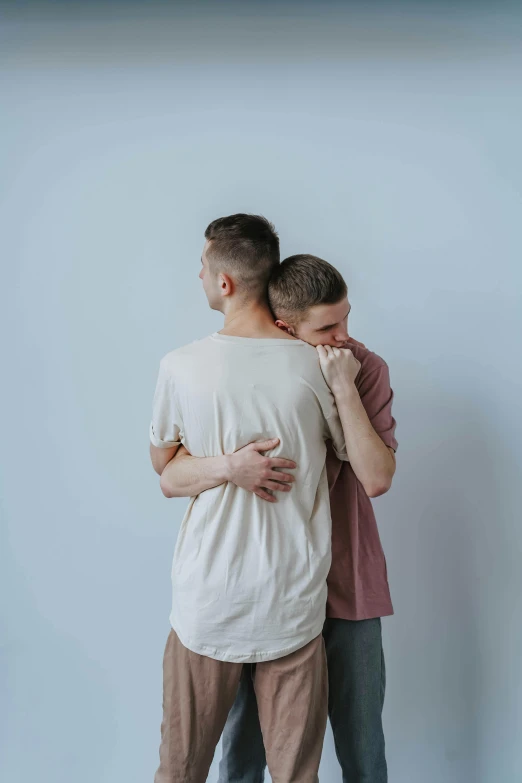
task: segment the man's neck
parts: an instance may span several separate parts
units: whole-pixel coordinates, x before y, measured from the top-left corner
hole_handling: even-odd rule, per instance
[[[224,326],[219,332],[224,335],[253,338],[294,339],[275,325],[272,313],[267,305],[263,303],[246,303],[236,306],[230,305],[226,312]]]

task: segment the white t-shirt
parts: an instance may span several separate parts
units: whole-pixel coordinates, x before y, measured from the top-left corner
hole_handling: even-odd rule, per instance
[[[206,457],[232,453],[253,441],[279,437],[281,442],[268,456],[283,456],[296,461],[295,484],[289,493],[277,493],[278,503],[269,503],[229,482],[192,497],[178,534],[172,571],[173,593],[171,624],[184,646],[197,653],[222,661],[252,662],[276,659],[299,649],[322,632],[327,594],[326,580],[331,560],[331,522],[328,486],[325,465],[325,440],[331,438],[339,458],[347,460],[343,434],[333,396],[323,378],[316,350],[300,340],[246,338],[216,334],[171,352],[161,360],[149,437],[155,446],[167,448],[182,442],[193,456]]]

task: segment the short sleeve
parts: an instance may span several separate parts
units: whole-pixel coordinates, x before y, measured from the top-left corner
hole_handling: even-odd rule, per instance
[[[176,402],[173,381],[165,360],[161,360],[160,367],[153,402],[152,420],[150,426],[150,441],[156,448],[170,448],[180,444],[182,439],[182,423]]]
[[[396,452],[398,445],[395,435],[396,422],[392,415],[392,404],[394,396],[390,385],[389,368],[383,360],[378,367],[362,377],[359,383],[356,382],[360,397],[369,419],[375,431],[387,446]]]

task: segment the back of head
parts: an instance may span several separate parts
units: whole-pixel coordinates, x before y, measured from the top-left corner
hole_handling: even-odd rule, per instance
[[[217,219],[210,223],[205,232],[205,237],[208,243],[207,257],[213,274],[225,273],[233,279],[239,293],[250,298],[257,298],[266,296],[267,285],[271,275],[280,262],[279,239],[273,225],[265,217],[241,213]]]
[[[315,256],[307,254],[299,254],[287,258],[275,269],[269,282],[268,293],[270,306],[276,318],[283,320],[292,325],[297,325],[311,307],[324,304],[335,304],[347,296],[347,286],[340,272],[327,262]]]

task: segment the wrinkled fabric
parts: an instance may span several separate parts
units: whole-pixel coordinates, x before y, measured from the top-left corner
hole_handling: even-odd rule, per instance
[[[248,665],[260,728],[266,750],[266,760],[274,783],[316,783],[327,719],[328,686],[324,642],[321,635],[298,651],[277,660]],[[197,654],[184,647],[172,630],[167,641],[164,658],[163,720],[161,730],[160,765],[155,777],[155,783],[205,783],[215,750],[231,707],[236,697],[244,666],[237,663],[220,661]]]

